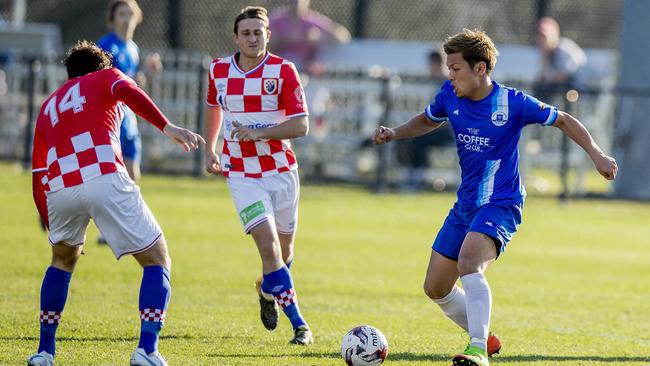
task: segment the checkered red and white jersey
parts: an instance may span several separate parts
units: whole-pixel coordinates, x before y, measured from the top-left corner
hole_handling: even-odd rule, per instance
[[[67,81],[45,101],[36,121],[32,163],[32,172],[48,171],[42,182],[46,191],[56,191],[66,187],[76,186],[101,175],[126,170],[122,157],[119,136],[119,127],[124,115],[123,106],[113,94],[113,89],[117,83],[134,81],[115,68],[109,68],[84,75]]]
[[[291,148],[290,140],[275,140],[241,141],[231,136],[234,121],[250,128],[268,128],[284,123],[291,123],[290,118],[308,115],[303,89],[295,66],[290,62],[268,52],[259,65],[245,72],[238,67],[236,60],[237,54],[224,58],[214,60],[210,67],[208,93],[206,101],[208,105],[221,108],[223,112],[224,140],[221,163],[224,175],[232,177],[246,177],[259,178],[297,169],[297,159]]]

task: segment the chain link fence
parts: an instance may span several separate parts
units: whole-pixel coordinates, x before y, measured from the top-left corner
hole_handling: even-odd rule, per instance
[[[621,0],[407,0],[311,0],[311,8],[327,16],[348,28],[354,37],[439,42],[464,27],[481,28],[489,34],[497,44],[533,44],[533,32],[537,18],[543,14],[556,18],[562,26],[562,33],[586,48],[617,48],[620,31]],[[217,55],[231,52],[233,48],[231,36],[233,21],[240,9],[251,4],[264,6],[271,11],[286,5],[287,0],[260,0],[253,2],[242,0],[196,0],[190,1],[168,0],[138,0],[144,14],[144,21],[136,30],[135,39],[142,48],[180,48],[213,53]],[[105,31],[105,0],[65,1],[64,7],[61,0],[27,0],[27,21],[56,23],[62,27],[64,42],[69,45],[79,38],[98,39]],[[6,20],[10,18],[12,0],[0,0],[0,12]]]
[[[403,145],[391,144],[378,149],[372,146],[369,139],[378,123],[394,126],[423,110],[435,93],[436,85],[423,73],[394,74],[366,68],[335,69],[317,76],[303,75],[310,109],[311,136],[294,141],[305,178],[337,180],[373,185],[379,188],[398,186],[409,179],[409,169],[405,166]],[[491,1],[477,0],[438,1],[410,0],[406,2],[394,0],[311,0],[311,7],[347,27],[353,35],[380,39],[421,41],[423,45],[437,44],[463,27],[482,28],[499,44],[532,45],[535,21],[541,13],[558,18],[564,33],[585,47],[617,48],[622,0],[545,0]],[[206,68],[211,56],[228,54],[234,51],[231,34],[235,15],[249,2],[239,1],[191,1],[139,0],[145,19],[136,31],[135,38],[143,52],[158,51],[162,57],[164,72],[149,79],[146,89],[165,114],[176,123],[200,131],[202,127]],[[57,58],[41,59],[36,64],[32,58],[17,56],[11,64],[0,68],[4,73],[6,90],[0,101],[0,158],[17,159],[27,155],[30,123],[42,102],[65,78],[65,73]],[[27,22],[54,22],[62,28],[63,43],[69,45],[79,38],[98,39],[106,30],[104,13],[106,0],[67,1],[65,8],[56,0],[28,0]],[[561,134],[553,129],[528,128],[522,138],[522,170],[530,172],[541,169],[556,176],[563,163],[572,168],[576,178],[575,190],[590,190],[583,177],[590,164],[580,149],[562,150]],[[201,153],[188,157],[146,123],[140,123],[143,138],[145,170],[199,175],[202,170]],[[584,94],[577,105],[573,106],[604,148],[610,146],[615,95],[611,91]],[[458,182],[457,159],[452,137],[451,144],[439,143],[427,152],[428,168],[422,173],[429,187],[437,189],[453,188]],[[529,80],[498,80],[529,92],[533,91]],[[533,190],[544,191],[547,179],[531,173]],[[271,10],[286,5],[286,1],[269,0],[255,2]],[[10,0],[0,0],[0,16],[11,18]],[[561,93],[556,103],[562,107],[569,108]]]

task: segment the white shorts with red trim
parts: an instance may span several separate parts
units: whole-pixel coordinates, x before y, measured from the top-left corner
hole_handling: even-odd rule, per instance
[[[227,180],[233,201],[241,222],[246,233],[249,233],[251,229],[263,222],[270,221],[274,223],[278,232],[282,234],[293,234],[297,228],[299,192],[300,186],[298,172],[294,170],[287,172],[279,173],[271,176],[259,178],[237,177],[228,177]]]
[[[135,254],[146,250],[153,246],[162,235],[162,231],[151,211],[144,201],[140,193],[140,189],[125,173],[117,172],[100,176],[76,186],[64,188],[55,192],[47,192],[48,213],[50,225],[49,240],[51,244],[62,243],[69,246],[76,246],[84,244],[86,236],[86,229],[91,218],[104,236],[117,259],[126,254]]]

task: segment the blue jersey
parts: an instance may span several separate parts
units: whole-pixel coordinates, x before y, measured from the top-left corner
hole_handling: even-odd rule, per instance
[[[425,116],[435,122],[450,121],[454,131],[461,170],[461,184],[457,193],[459,202],[466,207],[479,207],[491,202],[500,203],[521,203],[527,194],[521,180],[518,164],[518,144],[522,129],[529,124],[553,125],[559,112],[556,107],[549,106],[533,97],[512,88],[493,82],[493,89],[487,97],[478,101],[457,97],[449,80],[444,84],[432,103],[425,110]]]
[[[125,74],[132,78],[134,78],[138,70],[139,62],[139,50],[137,45],[131,40],[125,42],[118,37],[114,32],[110,32],[102,37],[98,42],[98,46],[112,55],[113,66],[117,68]]]

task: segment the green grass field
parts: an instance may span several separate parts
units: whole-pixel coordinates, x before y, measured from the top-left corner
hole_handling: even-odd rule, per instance
[[[258,304],[253,282],[260,272],[260,261],[252,240],[243,234],[223,180],[144,176],[141,191],[165,231],[173,259],[172,298],[159,348],[171,365],[343,365],[339,352],[341,337],[353,326],[365,323],[376,326],[386,335],[390,346],[386,365],[450,365],[450,356],[464,348],[467,339],[425,296],[421,287],[432,241],[455,197],[451,194],[375,195],[359,189],[337,186],[303,186],[296,260],[292,270],[301,302],[301,307],[317,338],[311,347],[289,346],[290,324],[283,317],[276,332],[265,331],[258,319]],[[526,203],[524,222],[505,254],[488,271],[494,302],[492,327],[504,343],[502,354],[492,359],[492,365],[650,365],[650,205],[613,201],[575,201],[563,206],[553,199],[531,197]],[[95,245],[96,229],[91,225],[84,254],[74,275],[59,335],[57,365],[126,365],[137,343],[139,321],[137,304],[141,270],[132,257],[116,262],[108,248]],[[4,162],[0,167],[0,224],[3,254],[0,258],[0,365],[21,365],[38,343],[39,287],[51,255],[45,233],[40,231],[31,198],[30,174]]]

